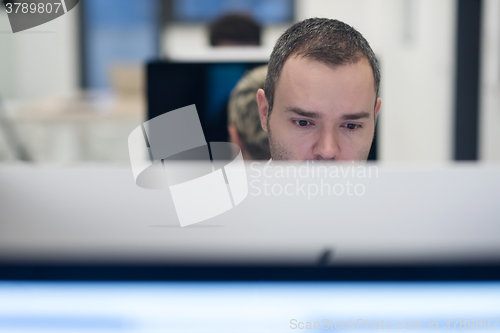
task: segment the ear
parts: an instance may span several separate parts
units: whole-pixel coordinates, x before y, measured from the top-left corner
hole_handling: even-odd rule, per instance
[[[269,112],[269,104],[264,91],[263,89],[259,89],[256,96],[257,100],[258,108],[260,117],[261,125],[264,131],[268,132],[267,125],[268,118]]]
[[[237,145],[241,148],[241,140],[239,136],[235,126],[233,125],[228,125],[228,129],[230,142],[231,142]]]
[[[231,142],[237,145],[240,149],[242,153],[242,156],[244,160],[251,160],[251,159],[242,140],[241,139],[239,134],[235,126],[231,124],[232,125],[228,125],[228,129],[230,141]],[[239,152],[239,151],[236,147],[232,147],[233,158],[234,157],[236,157]]]
[[[377,119],[381,106],[382,101],[381,100],[380,98],[377,98],[377,100],[375,108],[375,121],[376,123]]]

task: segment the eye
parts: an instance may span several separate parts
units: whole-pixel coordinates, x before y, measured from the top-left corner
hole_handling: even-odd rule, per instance
[[[344,126],[348,129],[348,130],[353,131],[358,129],[362,127],[362,126],[358,124],[349,123]]]
[[[294,120],[295,123],[300,127],[305,127],[311,124],[309,121],[305,120]]]

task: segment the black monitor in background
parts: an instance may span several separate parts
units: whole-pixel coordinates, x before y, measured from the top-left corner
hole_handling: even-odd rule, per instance
[[[190,105],[195,103],[207,142],[215,142],[228,141],[227,120],[227,106],[230,93],[242,76],[250,70],[266,63],[262,62],[230,62],[182,63],[176,62],[157,61],[147,64],[147,98],[148,120],[167,112]]]

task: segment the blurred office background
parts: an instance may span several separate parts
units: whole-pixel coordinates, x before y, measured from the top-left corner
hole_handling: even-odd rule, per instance
[[[382,72],[381,96],[383,101],[377,132],[375,158],[381,162],[446,164],[454,160],[500,161],[500,0],[81,0],[77,7],[56,20],[23,32],[12,34],[4,6],[0,6],[0,284],[0,331],[186,332],[289,331],[291,317],[304,321],[319,321],[324,318],[342,321],[352,319],[422,321],[461,318],[497,321],[500,305],[498,220],[499,168],[475,164],[421,169],[381,167],[382,178],[365,179],[369,191],[365,197],[320,196],[316,198],[251,195],[235,209],[194,228],[179,229],[175,207],[169,192],[147,191],[135,186],[130,172],[127,142],[129,133],[148,118],[147,70],[169,63],[265,63],[277,38],[294,22],[314,16],[340,19],[355,27],[367,38],[379,59]],[[208,30],[210,22],[226,12],[245,12],[262,25],[260,46],[211,47]],[[18,165],[17,160],[32,160],[36,165],[63,164],[44,168]],[[202,80],[204,92],[229,85],[211,84]],[[232,83],[243,67],[225,73]],[[237,265],[234,270],[216,266],[219,262]],[[199,268],[176,266],[184,263],[203,264]]]
[[[500,161],[500,53],[500,1],[496,0],[272,0],[82,0],[76,9],[51,22],[20,33],[12,34],[4,7],[0,8],[0,80],[1,118],[13,130],[9,137],[3,125],[0,135],[0,161],[14,161],[20,156],[12,148],[12,134],[18,138],[33,161],[46,163],[101,162],[128,162],[127,138],[130,131],[147,119],[145,63],[155,60],[200,62],[215,61],[251,61],[266,62],[275,42],[282,32],[294,22],[310,17],[327,17],[342,20],[356,28],[367,38],[379,59],[382,72],[381,96],[383,101],[376,142],[376,159],[385,162],[444,162],[456,160]],[[228,11],[249,13],[262,27],[260,46],[226,47],[220,53],[209,44],[208,24]]]

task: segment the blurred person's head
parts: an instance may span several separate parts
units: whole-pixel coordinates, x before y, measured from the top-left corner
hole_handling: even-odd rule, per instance
[[[257,98],[262,128],[269,133],[270,150],[273,160],[366,160],[374,137],[375,125],[382,101],[377,97],[380,81],[380,72],[374,53],[365,38],[351,26],[337,20],[312,18],[294,24],[278,40],[270,57],[265,88],[258,91]]]
[[[210,42],[212,46],[256,46],[260,45],[261,26],[250,16],[243,14],[227,14],[222,16],[212,23],[209,28]]]
[[[267,70],[267,66],[260,66],[247,73],[237,84],[231,93],[228,105],[228,130],[231,142],[235,143],[241,148],[244,160],[265,160],[270,158],[268,135],[261,127],[259,112],[256,99],[256,94],[258,90],[263,88],[266,78]]]

